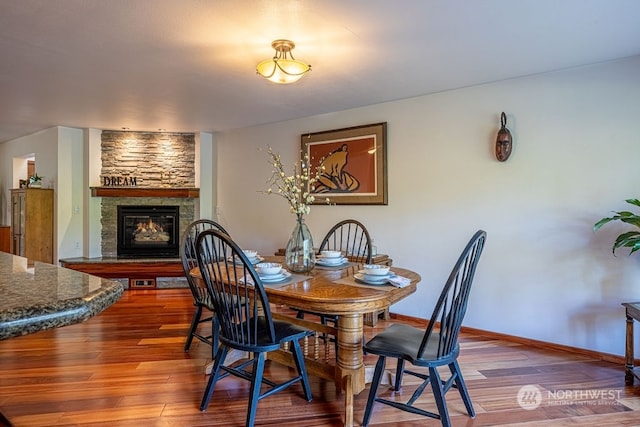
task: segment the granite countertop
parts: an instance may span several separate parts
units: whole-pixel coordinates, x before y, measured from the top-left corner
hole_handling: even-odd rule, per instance
[[[121,283],[49,264],[32,261],[0,251],[0,340],[31,333],[46,329],[82,322],[97,314],[117,301],[125,290]]]

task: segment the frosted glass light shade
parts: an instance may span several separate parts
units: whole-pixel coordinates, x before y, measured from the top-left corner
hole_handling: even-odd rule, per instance
[[[311,70],[311,66],[295,59],[291,54],[291,51],[295,46],[293,42],[286,40],[277,40],[272,43],[272,47],[276,50],[276,55],[271,59],[260,62],[256,68],[257,73],[263,77],[275,83],[283,84],[287,84],[296,82]]]

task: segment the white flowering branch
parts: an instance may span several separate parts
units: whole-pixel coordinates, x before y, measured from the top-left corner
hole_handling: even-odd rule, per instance
[[[267,182],[270,187],[264,193],[277,195],[286,199],[289,204],[291,212],[299,216],[305,215],[310,213],[310,206],[315,201],[315,197],[310,191],[318,180],[322,172],[322,167],[318,166],[311,170],[309,157],[307,153],[304,153],[300,162],[293,165],[293,171],[292,175],[286,175],[280,154],[273,152],[272,148],[268,147],[267,153],[268,153],[273,170],[271,177]],[[329,204],[329,198],[325,199]]]

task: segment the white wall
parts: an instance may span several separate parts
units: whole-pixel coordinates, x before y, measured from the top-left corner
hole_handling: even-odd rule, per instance
[[[58,175],[57,162],[57,153],[58,127],[48,129],[1,144],[0,145],[0,224],[10,225],[11,221],[10,210],[10,189],[19,188],[19,179],[26,179],[26,161],[21,160],[31,155],[35,156],[37,174],[44,177],[43,188],[55,188]]]
[[[611,243],[623,227],[613,223],[594,234],[592,224],[612,211],[627,208],[624,199],[637,196],[640,177],[640,56],[624,61],[527,77],[297,120],[216,134],[219,173],[217,177],[219,220],[241,245],[269,254],[285,244],[295,221],[283,198],[262,194],[271,170],[266,154],[258,149],[272,145],[292,166],[299,154],[300,134],[387,121],[389,206],[314,206],[306,221],[318,241],[333,223],[350,216],[366,223],[380,252],[389,254],[396,265],[419,271],[423,279],[416,294],[392,307],[392,311],[426,318],[446,277],[467,240],[480,227],[488,232],[487,246],[480,263],[465,324],[472,327],[616,354],[624,354],[624,313],[620,302],[640,300],[640,259],[621,252],[618,257],[611,256]],[[493,152],[501,111],[507,112],[507,125],[514,137],[514,151],[506,164],[496,161]]]
[[[44,177],[43,188],[54,188],[54,244],[54,260],[63,257],[79,256],[81,252],[76,243],[82,236],[82,210],[75,208],[83,205],[84,191],[82,176],[83,155],[82,142],[82,130],[65,127],[53,127],[34,134],[19,138],[0,145],[0,185],[1,191],[0,200],[2,223],[10,224],[10,188],[19,188],[19,180],[25,178],[21,159],[26,156],[35,155],[36,170],[39,175]]]
[[[84,201],[83,214],[82,252],[82,256],[91,258],[100,257],[102,253],[101,241],[101,204],[102,198],[96,197],[85,197]],[[101,185],[100,177],[102,168],[101,155],[101,130],[91,128],[85,130],[83,143],[84,149],[84,171],[83,182],[88,183],[87,187],[93,187]],[[89,188],[84,187],[83,191],[89,192]]]
[[[65,127],[58,127],[57,154],[57,164],[58,170],[57,175],[55,203],[56,207],[56,229],[57,255],[54,251],[54,260],[61,258],[77,257],[82,255],[82,247],[83,241],[82,237],[85,214],[85,205],[88,191],[84,182],[84,137],[83,130]]]

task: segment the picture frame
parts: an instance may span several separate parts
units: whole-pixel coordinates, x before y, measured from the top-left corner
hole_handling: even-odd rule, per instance
[[[320,178],[309,191],[315,196],[314,204],[326,204],[328,199],[330,204],[343,205],[387,205],[387,144],[386,140],[387,122],[371,124],[305,134],[301,135],[301,149],[303,157],[308,156],[310,164],[310,170],[315,171],[318,166],[323,165]]]

